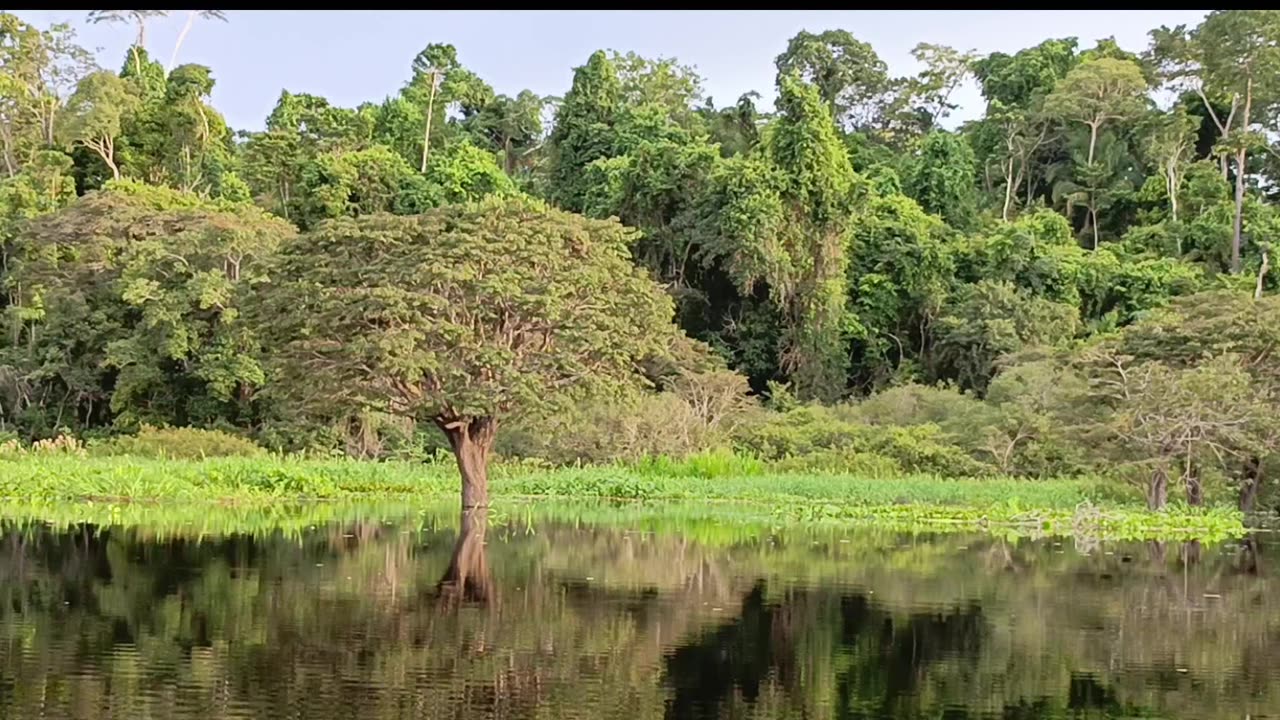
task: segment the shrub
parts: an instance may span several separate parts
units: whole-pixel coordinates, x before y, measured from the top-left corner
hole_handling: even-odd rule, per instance
[[[666,390],[612,398],[584,397],[573,407],[552,416],[528,417],[516,421],[499,436],[496,449],[502,456],[543,458],[556,464],[604,463],[662,456],[679,458],[727,447],[732,433],[760,409],[749,395],[746,379],[725,369],[698,372],[682,371],[665,381]]]
[[[896,463],[900,471],[943,474],[950,476],[977,476],[989,474],[990,468],[950,441],[938,425],[929,423],[912,426],[880,426],[842,419],[839,411],[826,407],[811,405],[784,413],[772,413],[744,426],[734,439],[739,450],[769,460],[786,461],[802,469],[806,462],[815,462],[815,468],[842,463],[847,472],[875,472],[883,475],[893,471],[885,460]],[[873,456],[865,460],[854,459],[863,454]]]
[[[195,459],[207,457],[258,456],[266,454],[265,450],[248,439],[221,431],[190,428],[158,428],[144,425],[136,436],[119,436],[91,445],[93,455],[127,455],[143,457],[178,459]]]

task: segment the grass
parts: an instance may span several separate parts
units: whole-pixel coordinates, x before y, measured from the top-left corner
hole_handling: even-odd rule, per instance
[[[710,460],[686,462],[653,461],[625,466],[553,469],[517,464],[498,464],[491,470],[491,493],[498,508],[524,498],[666,501],[668,507],[697,506],[710,510],[714,522],[757,522],[780,526],[870,523],[901,529],[1004,529],[1019,533],[1088,534],[1123,539],[1212,539],[1244,533],[1241,514],[1230,509],[1173,507],[1161,513],[1150,512],[1121,490],[1091,479],[1022,480],[1009,478],[951,479],[924,474],[879,479],[845,475],[776,474],[759,464],[720,465]],[[273,508],[319,500],[410,504],[451,500],[459,494],[456,470],[451,461],[418,464],[299,459],[278,457],[181,460],[34,454],[0,460],[0,515],[54,516],[67,507],[79,507],[82,515],[115,517],[111,524],[148,517],[148,504],[196,507],[212,503],[239,508]],[[653,513],[652,504],[622,510],[636,519]]]

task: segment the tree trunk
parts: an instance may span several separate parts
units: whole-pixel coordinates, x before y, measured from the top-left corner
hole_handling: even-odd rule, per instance
[[[1095,151],[1099,127],[1099,123],[1090,123],[1090,139],[1087,158],[1087,165],[1092,165],[1094,161]]]
[[[1257,277],[1254,296],[1255,300],[1262,298],[1263,294],[1265,277],[1270,268],[1270,264],[1269,251],[1265,248],[1262,250],[1261,263]]]
[[[1247,150],[1243,145],[1237,150],[1236,159],[1236,168],[1231,270],[1231,274],[1238,274],[1241,269],[1242,229],[1246,166],[1247,162]],[[1241,127],[1246,134],[1249,128],[1252,97],[1252,77],[1247,80]]]
[[[1188,505],[1194,507],[1199,507],[1204,505],[1204,499],[1203,486],[1197,468],[1192,468],[1187,474],[1185,478],[1185,486]]]
[[[1166,177],[1167,175],[1167,190],[1170,202],[1171,218],[1173,222],[1177,222],[1178,216],[1177,183],[1176,169],[1171,161],[1167,168]]]
[[[1013,185],[1013,160],[1011,156],[1006,173],[1006,188],[1004,201],[1002,211],[1002,220],[1007,223],[1010,219],[1009,215],[1011,206],[1016,189]]]
[[[1231,262],[1230,269],[1232,274],[1238,274],[1241,269],[1242,223],[1244,196],[1244,184],[1245,164],[1247,160],[1247,153],[1243,148],[1237,152],[1236,161],[1236,171],[1234,201],[1234,211]]]
[[[174,46],[168,66],[166,69],[166,75],[170,73],[174,67],[179,50],[182,45],[192,26],[198,11],[191,10]]]
[[[1091,230],[1092,232],[1093,250],[1097,250],[1099,243],[1099,234],[1097,220],[1097,213],[1096,209],[1093,205],[1093,198],[1091,193],[1089,212]]]
[[[1161,467],[1154,470],[1148,484],[1147,493],[1147,500],[1149,509],[1154,510],[1163,510],[1167,504],[1168,496],[1168,473],[1166,468]]]
[[[487,527],[487,509],[463,509],[460,519],[459,534],[453,550],[449,565],[436,587],[444,601],[488,603],[494,595],[490,570],[487,564],[487,554],[484,546]]]
[[[420,171],[424,173],[426,172],[429,153],[430,133],[432,124],[434,102],[436,93],[437,77],[434,69],[430,76],[431,85],[424,135],[424,146]]]
[[[1261,459],[1256,456],[1251,456],[1245,462],[1240,490],[1239,503],[1239,508],[1242,512],[1249,513],[1255,510],[1261,482]]]
[[[487,463],[497,426],[496,420],[490,417],[454,419],[437,418],[436,423],[448,438],[460,471],[462,483],[461,494],[463,511],[488,507]]]

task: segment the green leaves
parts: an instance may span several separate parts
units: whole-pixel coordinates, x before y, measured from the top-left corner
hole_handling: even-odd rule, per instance
[[[670,300],[629,262],[626,246],[631,234],[615,222],[592,221],[525,199],[491,198],[478,203],[443,207],[415,217],[376,216],[327,223],[315,232],[286,245],[275,274],[277,284],[259,295],[258,321],[270,336],[281,389],[317,413],[338,413],[343,407],[369,405],[423,421],[500,416],[515,410],[542,408],[557,401],[564,391],[585,385],[636,382],[634,362],[666,347],[672,332]]]

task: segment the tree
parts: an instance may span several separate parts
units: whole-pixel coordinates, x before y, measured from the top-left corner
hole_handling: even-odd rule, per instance
[[[844,390],[848,360],[846,340],[852,320],[847,307],[848,234],[864,181],[854,172],[818,88],[791,74],[780,78],[779,117],[759,153],[724,162],[713,177],[708,202],[708,257],[723,260],[727,273],[743,294],[750,295],[762,284],[784,323],[777,354],[780,369],[794,379],[797,394],[804,399],[836,399]]]
[[[916,61],[924,65],[924,69],[908,82],[907,94],[912,98],[912,102],[923,109],[931,122],[931,129],[957,107],[950,99],[952,93],[972,72],[972,67],[977,58],[975,51],[960,52],[951,47],[928,43],[920,43],[912,49],[911,54]]]
[[[624,54],[612,52],[610,58],[618,73],[622,101],[629,105],[653,104],[665,108],[669,114],[683,124],[688,122],[697,104],[703,98],[703,80],[693,68],[681,65],[673,58],[648,59],[631,52]]]
[[[1160,169],[1168,199],[1171,222],[1178,222],[1178,202],[1182,189],[1183,177],[1186,167],[1193,160],[1196,122],[1181,106],[1171,112],[1154,116],[1140,134],[1142,151],[1148,162]]]
[[[673,333],[671,300],[629,262],[626,246],[630,233],[616,222],[587,220],[526,199],[489,199],[479,203],[444,207],[416,217],[378,216],[332,221],[299,241],[286,244],[271,292],[260,293],[257,317],[271,336],[280,386],[305,407],[321,412],[338,404],[365,405],[434,425],[447,436],[462,475],[463,508],[487,506],[487,461],[499,421],[514,411],[538,409],[562,399],[564,390],[594,385],[614,387],[638,381],[633,363],[668,346]]]
[[[1051,39],[1011,55],[995,53],[973,62],[971,68],[988,103],[998,103],[1007,108],[1027,109],[1033,106],[1038,98],[1042,98],[1052,92],[1057,82],[1066,76],[1078,61],[1075,51],[1079,43],[1075,37],[1059,39]]]
[[[566,210],[581,211],[587,188],[582,178],[583,170],[593,161],[615,155],[612,129],[621,107],[622,86],[615,66],[603,51],[596,51],[585,65],[575,69],[573,83],[557,113],[555,126],[551,134],[552,155],[549,174],[550,198]]]
[[[1045,100],[1045,112],[1064,121],[1081,122],[1089,128],[1089,139],[1084,160],[1086,172],[1094,173],[1095,156],[1100,131],[1107,122],[1131,119],[1142,111],[1146,83],[1139,66],[1131,61],[1104,57],[1083,62],[1069,72]],[[1097,205],[1094,201],[1099,185],[1095,182],[1088,186],[1091,223],[1094,248],[1098,245]]]
[[[955,275],[954,257],[948,242],[951,234],[939,218],[930,215],[908,197],[900,194],[875,195],[870,198],[850,232],[848,285],[851,311],[856,315],[858,329],[852,353],[855,359],[854,378],[878,389],[896,379],[910,378],[909,371],[919,369],[929,338],[929,330],[938,315]]]
[[[906,194],[916,200],[925,211],[939,215],[951,226],[962,230],[973,226],[976,212],[975,159],[971,146],[957,135],[943,131],[933,131],[926,136],[905,184]]]
[[[1175,300],[1169,307],[1126,329],[1116,351],[1142,362],[1157,362],[1178,370],[1192,370],[1210,360],[1233,355],[1248,381],[1243,392],[1262,400],[1280,397],[1280,363],[1276,363],[1276,352],[1280,345],[1280,296],[1270,296],[1254,299],[1249,292],[1217,291],[1193,295]],[[1248,426],[1238,429],[1246,435],[1234,437],[1233,444],[1218,441],[1239,464],[1232,469],[1240,488],[1240,507],[1246,510],[1254,509],[1269,455],[1280,449],[1280,440],[1274,422],[1263,422],[1274,416],[1273,405]],[[1209,393],[1216,394],[1221,389],[1210,386]]]
[[[135,62],[136,70],[141,74],[143,61],[140,52],[145,49],[146,33],[146,25],[147,21],[154,18],[165,17],[170,13],[166,10],[95,10],[89,12],[86,18],[87,23],[95,24],[104,22],[111,23],[133,23],[137,29],[137,34],[131,49]]]
[[[55,130],[65,97],[93,67],[91,54],[75,42],[75,32],[66,24],[56,24],[42,31],[7,13],[0,13],[0,147],[8,176],[12,177],[33,154],[56,144]]]
[[[62,400],[48,402],[58,417],[48,419],[52,430],[64,421],[72,427],[113,422],[128,428],[140,423],[202,425],[224,420],[245,423],[253,421],[254,392],[264,380],[256,358],[256,341],[241,318],[240,290],[263,280],[264,263],[282,239],[294,233],[294,228],[250,205],[206,202],[194,195],[125,180],[90,194],[65,208],[37,219],[18,238],[21,265],[14,274],[22,290],[21,366]]]
[[[1162,27],[1152,32],[1151,57],[1160,70],[1162,79],[1179,87],[1190,87],[1201,99],[1206,110],[1219,132],[1218,144],[1221,151],[1223,178],[1227,177],[1226,156],[1235,158],[1235,207],[1230,271],[1237,274],[1241,269],[1245,185],[1249,153],[1257,142],[1248,138],[1253,124],[1280,100],[1280,84],[1275,80],[1280,69],[1280,10],[1222,10],[1211,12],[1200,25],[1188,32],[1184,25],[1173,28]],[[1230,108],[1225,118],[1214,109],[1217,102]]]
[[[962,388],[983,392],[995,373],[999,362],[1026,348],[1057,345],[1075,336],[1080,328],[1078,309],[1074,307],[1033,295],[1008,283],[984,280],[976,284],[962,286],[948,303],[936,323],[931,363],[935,377],[955,379]]]
[[[888,91],[890,84],[886,65],[869,44],[858,40],[845,30],[829,30],[818,34],[802,31],[790,39],[786,50],[775,59],[779,79],[794,73],[802,79],[815,85],[831,116],[839,123],[847,122],[854,128],[864,127],[876,119],[878,100]]]
[[[137,107],[139,102],[124,80],[117,75],[108,71],[97,71],[83,79],[68,102],[65,124],[68,139],[73,143],[81,144],[99,155],[111,170],[114,179],[120,179],[121,175],[115,154],[116,143],[121,134],[124,121]]]

